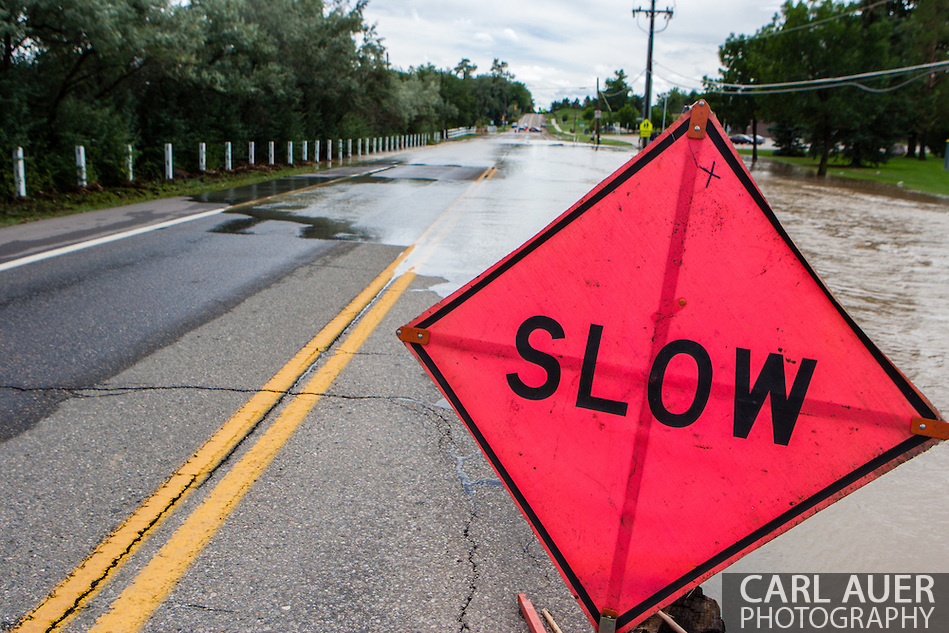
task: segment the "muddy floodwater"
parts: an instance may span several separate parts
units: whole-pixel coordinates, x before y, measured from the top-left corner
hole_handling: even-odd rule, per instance
[[[437,217],[424,209],[450,207],[453,217],[416,263],[419,274],[444,280],[431,288],[445,297],[523,243],[631,157],[627,151],[595,151],[587,147],[528,141],[506,137],[432,149],[402,156],[403,169],[318,188],[252,211],[253,221],[230,220],[218,230],[249,231],[256,221],[281,220],[302,224],[301,237],[412,244]],[[759,167],[751,173],[784,227],[837,298],[869,337],[945,416],[949,406],[949,199],[914,195],[891,188],[819,180]],[[949,572],[949,550],[942,538],[949,524],[949,447],[941,444],[854,493],[736,563],[729,571],[788,572]],[[475,175],[492,166],[498,167],[488,182],[472,189]],[[718,598],[720,587],[717,577],[706,584],[707,592]],[[355,187],[375,194],[355,197]]]

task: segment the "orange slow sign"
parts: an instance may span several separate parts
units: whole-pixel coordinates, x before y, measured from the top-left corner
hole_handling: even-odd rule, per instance
[[[616,612],[617,630],[625,631],[730,563],[936,441],[911,431],[914,418],[939,419],[938,413],[871,342],[836,301],[783,230],[719,125],[701,101],[646,149],[514,253],[407,325],[404,339],[477,440],[595,626],[604,612]]]

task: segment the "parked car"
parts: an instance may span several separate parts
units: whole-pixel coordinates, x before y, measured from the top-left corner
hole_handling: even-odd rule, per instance
[[[752,135],[741,134],[737,134],[729,137],[732,142],[737,145],[746,144],[751,144],[753,143],[759,145],[763,143],[765,139],[759,135],[752,137]]]

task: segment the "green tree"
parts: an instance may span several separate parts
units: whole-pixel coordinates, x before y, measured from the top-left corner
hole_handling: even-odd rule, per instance
[[[722,64],[721,79],[723,83],[746,85],[760,82],[754,71],[752,47],[759,41],[742,35],[736,37],[733,33],[719,49],[719,58]],[[757,113],[755,96],[731,93],[716,97],[711,100],[719,119],[726,128],[745,128],[755,120]]]
[[[891,25],[889,21],[865,22],[853,13],[852,6],[829,0],[818,2],[786,2],[771,24],[759,31],[749,59],[750,75],[765,84],[833,78],[887,68],[889,63]],[[896,132],[887,124],[889,95],[864,92],[855,87],[830,87],[798,91],[761,97],[761,109],[771,120],[801,123],[806,128],[810,154],[819,156],[818,174],[826,174],[829,156],[840,145],[854,165],[883,160]]]
[[[462,79],[469,79],[477,69],[477,65],[471,63],[470,59],[463,58],[455,68],[454,67],[453,73]]]
[[[627,83],[627,77],[624,71],[622,69],[615,71],[614,76],[605,80],[605,89],[602,94],[607,107],[605,109],[611,112],[619,112],[622,107],[629,103],[629,97],[631,90]]]
[[[942,153],[949,126],[949,91],[945,72],[932,72],[908,86],[905,92],[906,96],[907,126],[910,133],[909,145],[912,151],[918,144],[917,158],[925,160],[927,145],[931,145],[935,151]],[[904,65],[919,65],[945,60],[949,55],[949,0],[920,0],[900,31]]]
[[[0,136],[4,155],[12,150],[11,143],[23,145],[28,156],[42,157],[28,174],[33,189],[75,187],[75,176],[71,158],[73,145],[84,144],[93,169],[92,180],[100,176],[110,180],[120,177],[115,151],[134,139],[134,128],[129,119],[134,100],[133,91],[167,68],[166,64],[184,47],[188,35],[165,0],[117,0],[111,3],[100,0],[26,0],[4,4],[0,12],[0,36],[3,42],[3,57],[0,66],[0,100],[0,128],[15,131]]]
[[[638,110],[633,107],[631,103],[627,103],[618,111],[617,116],[620,125],[628,129],[633,129],[636,125],[640,114]]]
[[[656,104],[653,106],[653,115],[651,120],[658,126],[665,120],[667,126],[675,121],[683,111],[686,106],[690,106],[704,96],[693,90],[687,93],[675,87],[663,94],[658,95]]]

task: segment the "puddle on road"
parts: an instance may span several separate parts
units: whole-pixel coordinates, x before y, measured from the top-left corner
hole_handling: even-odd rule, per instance
[[[232,205],[242,204],[264,198],[294,191],[326,182],[334,176],[313,174],[312,175],[288,177],[270,181],[201,194],[192,198],[193,201],[208,203],[224,203]]]
[[[292,192],[343,178],[351,178],[388,169],[398,164],[398,161],[391,160],[379,160],[333,167],[310,174],[303,174],[201,194],[190,199],[197,202],[224,203],[232,205],[239,205],[261,200],[269,197]]]
[[[234,206],[224,213],[236,217],[222,220],[210,232],[251,236],[261,224],[268,221],[289,223],[303,226],[297,236],[307,239],[378,242],[408,244],[426,227],[416,225],[422,220],[406,216],[417,215],[417,206],[424,203],[414,197],[417,191],[438,181],[448,186],[447,191],[453,191],[451,184],[465,185],[475,180],[485,172],[485,167],[453,165],[399,164],[393,162],[377,162],[338,168],[310,176],[300,176],[218,192],[200,197],[201,201],[227,202]],[[277,193],[295,193],[295,195],[273,198]]]
[[[258,209],[249,217],[242,217],[226,220],[211,229],[210,232],[238,235],[251,235],[256,226],[267,221],[277,221],[290,222],[303,225],[299,236],[308,239],[314,239],[344,241],[377,241],[377,237],[369,232],[356,228],[355,223],[321,217],[308,217],[295,215],[291,213],[284,213],[274,209]]]

